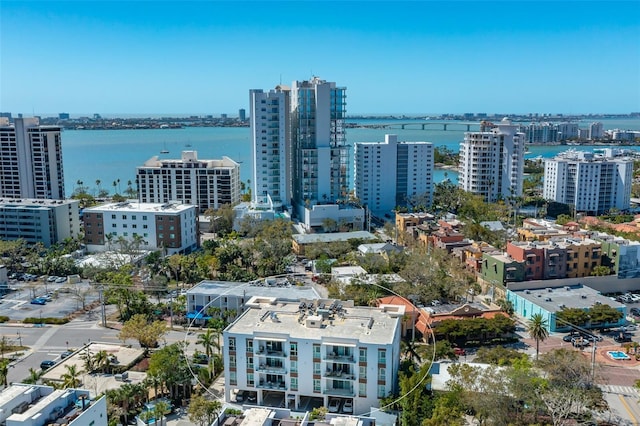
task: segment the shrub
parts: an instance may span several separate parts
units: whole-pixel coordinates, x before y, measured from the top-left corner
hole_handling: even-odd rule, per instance
[[[7,316],[0,316],[0,323],[4,323],[9,321],[11,319]]]
[[[68,323],[70,319],[66,318],[45,317],[41,318],[31,317],[23,319],[23,323],[28,324],[51,324],[60,325]]]

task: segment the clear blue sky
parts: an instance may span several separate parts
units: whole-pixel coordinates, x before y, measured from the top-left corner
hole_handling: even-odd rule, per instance
[[[248,89],[268,89],[315,75],[347,87],[347,113],[435,113],[446,112],[531,113],[640,112],[640,2],[555,1],[345,2],[243,2],[95,1],[45,2],[1,0],[0,5],[0,110],[29,115],[56,113],[146,114],[179,113],[236,115],[239,108],[248,108]]]

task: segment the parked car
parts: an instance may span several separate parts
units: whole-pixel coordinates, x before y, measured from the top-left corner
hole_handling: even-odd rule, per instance
[[[60,358],[63,359],[64,359],[72,355],[74,353],[71,351],[66,351],[62,353],[61,352]]]
[[[237,392],[236,397],[236,402],[243,402],[247,399],[248,395],[248,391],[244,390],[241,390]]]
[[[45,360],[41,362],[40,367],[42,370],[46,370],[52,367],[56,364],[54,361],[50,360]]]
[[[342,411],[346,414],[352,414],[353,412],[353,400],[351,399],[349,399],[344,402]]]
[[[54,282],[59,278],[56,276],[50,276],[47,278],[47,282]]]
[[[329,401],[328,407],[328,411],[331,413],[336,413],[339,411],[340,407],[340,400],[336,398],[331,398]]]
[[[640,316],[640,309],[635,307],[630,309],[630,313],[635,316]]]
[[[256,402],[257,400],[257,393],[255,392],[248,392],[247,399],[250,402]]]
[[[45,305],[47,301],[46,300],[46,299],[40,297],[38,298],[32,299],[30,303],[32,304],[39,305]]]
[[[640,302],[640,295],[638,294],[628,294],[630,298],[631,298],[633,302]]]
[[[63,283],[67,281],[67,278],[65,277],[58,277],[55,281],[55,283]]]
[[[618,343],[632,342],[632,337],[631,335],[626,333],[620,332],[619,334],[614,337],[614,341]]]
[[[459,356],[463,356],[467,354],[466,353],[465,349],[457,347],[454,347],[453,350],[455,354],[455,355]]]

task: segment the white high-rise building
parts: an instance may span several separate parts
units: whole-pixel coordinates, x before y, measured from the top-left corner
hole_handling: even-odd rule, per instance
[[[501,198],[506,198],[512,196],[520,196],[522,192],[522,187],[524,160],[524,148],[525,134],[517,132],[518,127],[505,118],[488,131],[474,132],[466,132],[460,148],[460,163],[459,186],[466,191],[481,195],[489,202],[494,202]]]
[[[224,157],[220,160],[199,160],[196,151],[183,151],[180,159],[168,159],[160,160],[157,155],[145,162],[143,166],[137,168],[136,184],[138,188],[139,200],[144,203],[157,203],[178,202],[197,206],[201,213],[210,208],[217,209],[226,204],[234,205],[239,202],[241,197],[240,182],[240,165],[228,157]]]
[[[612,208],[623,210],[628,209],[630,205],[631,189],[633,178],[633,160],[626,158],[614,158],[610,156],[595,155],[587,152],[567,151],[545,162],[544,187],[543,195],[545,199],[567,204],[574,205],[577,211],[592,214],[601,214]]]
[[[604,135],[603,123],[599,122],[594,122],[589,125],[588,132],[589,132],[588,139],[591,140],[595,140],[602,139]]]
[[[307,81],[294,81],[291,89],[281,86],[268,93],[257,90],[250,91],[252,110],[251,117],[255,164],[254,205],[264,203],[278,205],[275,190],[283,206],[289,206],[305,228],[319,230],[327,219],[335,220],[342,228],[362,229],[364,222],[364,210],[346,203],[349,197],[349,148],[346,143],[344,123],[346,111],[346,89],[330,82],[314,77]]]
[[[308,398],[321,398],[325,407],[332,400],[338,399],[341,406],[347,399],[353,403],[353,413],[363,413],[380,404],[378,400],[396,392],[400,353],[401,323],[405,313],[404,306],[385,305],[375,308],[354,306],[353,301],[317,300],[285,301],[274,297],[254,296],[246,304],[247,310],[224,331],[225,400],[229,401],[233,391],[248,392],[257,398],[253,402],[260,406],[272,395],[277,394],[286,400],[286,407],[296,409]]]
[[[433,169],[434,165],[433,146],[430,142],[398,142],[397,135],[385,135],[385,142],[358,142],[354,144],[355,196],[374,213],[379,214],[389,213],[398,206],[406,206],[414,203],[423,204],[428,207],[432,201]]]
[[[288,88],[284,86],[279,86],[275,89],[265,93],[261,90],[250,90],[250,123],[253,146],[254,160],[252,200],[256,208],[266,207],[277,210],[291,205],[291,143],[289,135],[290,128],[289,105],[290,97]]]
[[[38,118],[16,118],[12,126],[6,118],[0,122],[0,171],[0,197],[19,199],[24,198],[47,199],[65,199],[62,153],[61,138],[61,128],[57,126],[40,126]]]

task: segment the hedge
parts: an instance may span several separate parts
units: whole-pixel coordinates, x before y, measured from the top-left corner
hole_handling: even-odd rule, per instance
[[[65,317],[66,318],[44,317],[43,318],[37,317],[28,317],[23,320],[23,323],[28,324],[55,324],[57,325],[69,323],[69,319]]]

